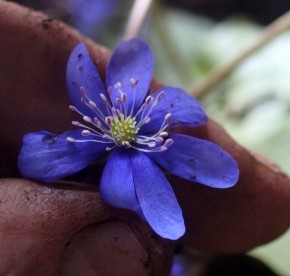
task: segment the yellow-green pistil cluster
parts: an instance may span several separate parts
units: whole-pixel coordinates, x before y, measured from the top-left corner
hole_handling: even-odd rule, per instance
[[[112,120],[110,130],[111,128],[111,133],[113,137],[118,144],[120,147],[124,141],[130,142],[129,143],[133,141],[140,128],[136,127],[136,119],[135,117],[131,118],[130,116],[125,118],[126,117],[122,114],[121,113],[119,118],[113,118]]]

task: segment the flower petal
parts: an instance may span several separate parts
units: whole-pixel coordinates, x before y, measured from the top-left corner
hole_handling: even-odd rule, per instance
[[[81,98],[85,96],[80,92],[80,87],[84,87],[85,90],[88,97],[96,104],[103,114],[107,114],[106,108],[104,107],[104,103],[100,96],[101,92],[106,95],[106,92],[103,85],[98,72],[95,66],[91,60],[88,52],[83,43],[79,43],[74,49],[71,54],[68,61],[66,73],[66,79],[67,87],[69,95],[72,105],[73,105],[84,114],[92,118],[96,117],[99,119],[100,117],[87,106],[81,102]]]
[[[155,232],[164,238],[175,240],[182,236],[185,231],[184,221],[182,216],[182,212],[179,206],[173,191],[170,185],[164,175],[151,159],[142,153],[131,151],[130,153],[134,180],[136,193],[141,208],[146,219]]]
[[[170,87],[164,87],[152,95],[154,99],[156,98],[161,91],[165,91],[160,101],[153,109],[149,116],[151,120],[148,124],[143,125],[140,130],[140,134],[152,132],[160,129],[166,115],[166,114],[171,113],[172,117],[172,124],[169,126],[175,126],[179,125],[188,126],[198,126],[207,123],[207,117],[203,109],[197,100],[180,88]],[[141,113],[136,120],[140,119]]]
[[[116,148],[112,153],[109,158],[103,171],[101,180],[100,185],[100,192],[104,200],[108,203],[116,207],[136,211],[140,210],[140,206],[136,197],[135,189],[133,180],[132,169],[131,161],[127,150],[122,148]]]
[[[153,72],[154,63],[153,54],[151,50],[147,44],[138,38],[135,38],[130,40],[119,43],[113,53],[109,62],[107,73],[107,86],[112,88],[112,98],[114,102],[117,97],[120,97],[120,93],[114,87],[117,82],[121,83],[121,91],[127,94],[127,103],[130,111],[134,99],[133,94],[134,94],[133,89],[130,83],[130,79],[138,79],[138,83],[136,87],[136,94],[134,108],[135,112],[141,106],[148,91]]]
[[[91,142],[68,142],[66,137],[71,137],[75,139],[85,139],[81,134],[81,130],[74,130],[62,134],[58,136],[47,132],[41,131],[43,132],[29,133],[23,137],[23,145],[18,160],[18,166],[21,173],[24,177],[40,180],[49,183],[61,179],[82,169],[88,165],[98,157],[105,152],[105,148],[110,144]]]
[[[233,186],[237,182],[239,175],[239,171],[237,163],[229,154],[216,145],[208,141],[199,139],[193,137],[175,134],[170,134],[170,138],[174,141],[172,146],[169,147],[168,150],[162,153],[145,153],[156,162],[172,173],[180,177],[206,185],[217,188],[225,188]]]

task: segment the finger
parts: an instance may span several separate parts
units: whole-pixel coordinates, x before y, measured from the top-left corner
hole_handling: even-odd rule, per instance
[[[217,144],[230,154],[237,160],[240,172],[240,177],[238,182],[234,187],[227,189],[214,189],[198,184],[183,180],[171,175],[169,180],[173,187],[182,209],[186,224],[186,233],[183,238],[183,242],[192,247],[205,251],[213,253],[236,253],[243,252],[274,239],[283,233],[289,228],[290,220],[290,191],[289,178],[284,174],[274,165],[257,155],[246,150],[234,142],[225,132],[220,125],[211,120],[206,126],[198,128],[184,128],[181,130],[189,135],[212,141]],[[181,131],[177,129],[177,133]]]
[[[156,239],[154,233],[147,224],[134,215],[124,212],[118,215],[118,210],[110,209],[104,204],[95,188],[86,185],[68,184],[61,184],[46,186],[24,180],[10,179],[1,179],[0,184],[0,234],[0,275],[7,275],[133,275],[148,275],[154,272],[158,275],[167,275],[170,269],[172,254],[172,246],[165,239]]]
[[[67,109],[70,103],[67,94],[65,80],[67,60],[71,51],[80,40],[84,41],[89,49],[93,48],[92,55],[93,60],[97,65],[102,78],[105,78],[106,65],[109,54],[108,50],[94,44],[83,37],[75,30],[59,22],[54,21],[43,14],[32,11],[10,2],[0,1],[0,58],[1,62],[0,71],[1,99],[0,103],[1,117],[0,136],[1,154],[6,156],[14,170],[16,169],[16,162],[21,146],[21,138],[25,133],[44,130],[54,133],[60,133],[72,129],[71,122],[74,114]]]

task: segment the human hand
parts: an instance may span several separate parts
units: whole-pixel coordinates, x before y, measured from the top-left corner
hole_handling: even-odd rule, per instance
[[[77,32],[61,23],[49,20],[43,15],[22,8],[12,3],[0,2],[0,56],[1,60],[0,77],[2,99],[0,112],[2,117],[0,144],[1,156],[7,168],[6,176],[13,177],[1,181],[2,236],[6,246],[1,248],[1,269],[11,269],[17,266],[20,275],[34,275],[52,275],[65,267],[70,270],[73,264],[84,269],[85,261],[91,265],[99,261],[93,271],[99,271],[107,267],[109,257],[116,262],[107,272],[103,270],[104,275],[111,275],[112,271],[127,271],[129,275],[136,275],[135,270],[130,272],[129,260],[138,271],[138,276],[148,272],[160,275],[161,271],[166,274],[170,266],[173,243],[155,236],[147,224],[131,213],[110,207],[101,200],[96,187],[79,184],[59,184],[47,185],[21,179],[15,163],[21,147],[22,136],[27,133],[44,129],[54,133],[61,133],[67,130],[74,115],[68,109],[69,102],[65,85],[65,70],[68,57],[74,46],[81,40],[85,43],[103,79],[105,76],[106,64],[110,55],[109,51],[85,39]],[[192,129],[184,128],[183,132],[212,141],[230,153],[239,164],[241,178],[235,187],[225,190],[216,190],[172,176],[168,176],[183,212],[187,231],[180,241],[189,246],[212,253],[234,253],[244,251],[271,240],[283,233],[289,226],[290,187],[288,178],[271,165],[265,163],[256,155],[249,152],[235,143],[217,123],[210,121],[207,125]],[[151,88],[154,91],[162,85],[153,81]],[[117,233],[123,236],[112,246]],[[94,254],[89,258],[84,258],[82,254]],[[96,250],[90,248],[94,240]]]

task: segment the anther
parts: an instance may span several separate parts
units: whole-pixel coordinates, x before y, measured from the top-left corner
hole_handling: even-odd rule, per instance
[[[122,144],[126,149],[130,148],[131,146],[129,142],[127,141],[123,141]]]
[[[119,82],[117,82],[114,87],[115,89],[119,90],[121,87],[121,83]]]
[[[161,91],[158,95],[156,99],[157,99],[157,102],[160,102],[162,95],[163,97],[164,91]]]
[[[160,147],[161,148],[157,151],[160,152],[165,152],[168,148],[164,146]]]
[[[98,107],[97,106],[94,102],[90,100],[89,103],[90,106],[94,108]]]
[[[107,100],[104,94],[101,93],[100,95],[101,99],[105,102],[107,102]]]
[[[158,144],[161,144],[162,143],[164,139],[161,137],[159,136],[155,138],[155,142]]]
[[[118,105],[122,105],[122,100],[120,98],[116,98],[116,102]]]
[[[81,100],[82,103],[85,104],[87,103],[86,99],[82,97]]]
[[[121,93],[121,98],[122,102],[125,102],[127,99],[127,95],[125,93]]]
[[[168,132],[162,132],[158,135],[162,137],[167,137],[168,136]]]
[[[76,126],[81,126],[81,124],[77,121],[72,121],[72,124]]]
[[[69,108],[74,111],[77,111],[77,108],[74,106],[70,105]]]
[[[165,116],[165,120],[167,120],[171,117],[171,113],[169,113]]]
[[[121,113],[119,109],[116,110],[116,114],[119,118]]]
[[[112,121],[111,117],[106,117],[105,119],[105,123],[110,127],[111,127]]]
[[[138,79],[135,79],[131,78],[130,81],[130,83],[133,89],[138,83]]]
[[[108,94],[111,95],[112,91],[112,87],[108,87],[107,90]]]
[[[87,136],[91,134],[92,133],[88,130],[84,130],[80,133],[84,136]]]
[[[102,124],[95,116],[94,119],[94,123],[100,127],[101,125],[102,127]]]
[[[92,119],[90,117],[86,116],[85,117],[84,115],[83,120],[89,123],[92,123]]]
[[[152,148],[156,146],[156,142],[152,141],[148,143],[148,145],[151,149]]]
[[[67,137],[67,141],[70,142],[75,142],[75,139],[71,137]]]
[[[147,124],[151,121],[150,117],[147,117],[144,121],[145,124]]]
[[[117,115],[117,111],[113,106],[111,109],[113,115],[116,116]]]
[[[172,122],[171,113],[169,113],[165,116],[165,120],[168,125],[170,125]]]
[[[82,94],[86,94],[85,89],[84,87],[80,87],[80,91]]]
[[[148,96],[145,101],[146,104],[148,105],[152,103],[153,101],[153,97],[152,96]]]
[[[170,139],[168,139],[164,142],[164,146],[167,147],[171,146],[173,144],[173,140],[169,138]]]
[[[133,89],[135,85],[135,80],[132,78],[130,79],[130,83],[132,87]]]

